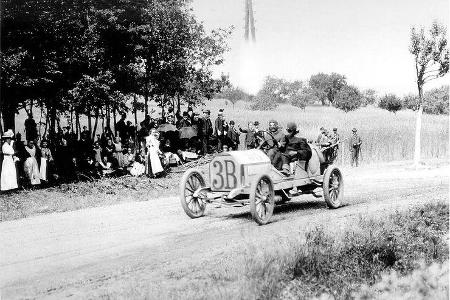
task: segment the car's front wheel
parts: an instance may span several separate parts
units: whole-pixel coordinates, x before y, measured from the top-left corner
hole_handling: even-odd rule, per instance
[[[275,196],[273,183],[268,175],[261,175],[254,179],[251,185],[250,196],[250,208],[251,214],[253,218],[258,224],[262,225],[267,224],[270,220],[272,216],[275,204]]]

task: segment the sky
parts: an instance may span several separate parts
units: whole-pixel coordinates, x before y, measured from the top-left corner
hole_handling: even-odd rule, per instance
[[[434,19],[449,27],[449,0],[443,0],[263,0],[253,0],[256,31],[256,44],[250,48],[244,41],[244,0],[193,0],[192,4],[193,12],[207,29],[234,27],[234,31],[228,42],[230,50],[225,57],[225,63],[214,72],[229,74],[233,84],[243,87],[253,93],[266,74],[290,80],[307,80],[311,75],[321,72],[327,73],[336,72],[346,76],[348,82],[362,89],[371,88],[382,94],[392,92],[400,96],[410,93],[416,93],[414,60],[408,50],[411,26],[430,26]],[[448,82],[449,76],[426,85],[425,90]]]

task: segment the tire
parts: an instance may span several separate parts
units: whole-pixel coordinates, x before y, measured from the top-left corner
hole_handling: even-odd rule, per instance
[[[326,170],[324,175],[323,182],[323,197],[326,202],[328,207],[335,209],[341,206],[341,203],[344,197],[344,182],[343,178],[342,173],[336,166],[330,165]]]
[[[206,206],[206,202],[202,199],[198,197],[192,197],[193,194],[198,188],[206,186],[204,178],[198,170],[193,169],[185,172],[180,182],[180,199],[183,209],[187,215],[191,218],[198,218],[204,215],[205,210]]]
[[[275,204],[275,196],[274,189],[272,181],[268,175],[262,175],[253,180],[251,185],[250,194],[250,209],[252,217],[259,225],[263,225],[268,223],[272,216]]]

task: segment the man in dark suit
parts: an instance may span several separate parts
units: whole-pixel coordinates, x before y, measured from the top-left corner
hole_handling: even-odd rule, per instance
[[[212,123],[210,117],[210,110],[204,110],[203,113],[204,115],[201,124],[201,130],[197,131],[200,133],[202,141],[202,152],[205,156],[208,152],[208,147],[210,143],[210,137],[213,133],[213,128]]]
[[[225,128],[223,114],[223,109],[220,109],[218,115],[218,116],[215,121],[214,128],[214,133],[217,139],[218,143],[218,152],[221,152],[224,139],[225,135],[226,137]]]
[[[227,144],[231,150],[237,150],[240,142],[239,137],[240,133],[236,130],[235,125],[235,123],[232,119],[229,123],[229,128],[227,132]]]
[[[295,123],[289,121],[286,131],[289,134],[285,136],[284,144],[285,142],[285,148],[282,154],[282,160],[283,164],[282,169],[282,173],[286,175],[290,175],[290,168],[289,164],[297,160],[302,160],[306,161],[305,166],[307,166],[308,162],[312,155],[312,151],[305,138],[298,137],[295,135],[299,132]]]

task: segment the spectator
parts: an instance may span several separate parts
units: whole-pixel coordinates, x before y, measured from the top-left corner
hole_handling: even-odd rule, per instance
[[[121,116],[120,120],[116,123],[115,128],[115,130],[118,136],[123,140],[124,140],[127,133],[127,128],[125,123],[126,115],[124,112]]]
[[[2,136],[3,143],[2,148],[3,158],[1,171],[0,176],[0,191],[6,191],[16,189],[18,188],[17,174],[16,169],[14,151],[12,139],[14,135],[12,130],[7,130]]]
[[[59,175],[62,182],[69,182],[75,178],[75,167],[76,161],[74,153],[73,148],[68,145],[68,141],[63,138],[60,142],[55,153],[55,161],[57,170]]]
[[[115,142],[113,142],[114,147],[114,151],[113,155],[115,163],[115,165],[119,168],[124,168],[125,166],[125,162],[123,153],[122,144],[119,136],[117,136]]]
[[[83,130],[80,135],[83,136],[87,137],[85,138],[89,140],[90,138],[90,132],[87,127],[88,126],[83,126]]]
[[[37,132],[37,126],[35,121],[31,112],[29,114],[28,112],[28,117],[25,121],[24,126],[25,126],[26,140],[28,141],[32,140],[33,141],[37,140],[38,135]]]
[[[99,141],[95,141],[97,142],[94,142],[93,148],[94,164],[98,171],[103,172],[103,170],[109,169],[110,165],[106,164],[102,156],[102,149],[100,145]]]
[[[109,127],[106,127],[103,133],[102,132],[101,140],[101,144],[102,148],[106,147],[108,140],[108,139],[112,140],[114,139],[114,135]]]
[[[232,119],[229,123],[229,128],[227,134],[227,144],[231,150],[237,150],[240,142],[239,137],[240,133],[236,130],[235,125],[235,123]]]
[[[255,148],[256,143],[255,142],[255,134],[253,124],[252,122],[248,122],[248,126],[247,129],[242,129],[239,124],[238,127],[238,128],[241,133],[246,133],[245,138],[245,145],[246,149],[251,149]]]
[[[159,133],[153,128],[150,132],[149,136],[146,137],[146,146],[147,150],[146,167],[146,174],[151,177],[157,176],[164,171],[159,156],[162,153],[160,149]]]
[[[115,167],[114,162],[114,153],[115,149],[112,139],[108,139],[104,148],[103,149],[103,158],[104,156],[106,158],[106,162],[109,163]]]
[[[215,121],[214,133],[218,143],[217,147],[217,151],[220,152],[222,151],[222,147],[224,139],[225,133],[225,125],[223,113],[223,109],[220,109],[218,115],[218,116]]]
[[[48,147],[48,144],[46,140],[42,140],[41,145],[41,150],[40,171],[40,176],[41,180],[45,181],[49,181],[50,176],[52,173],[53,157],[51,151]]]
[[[190,117],[189,116],[188,112],[184,111],[183,114],[182,119],[180,119],[177,123],[177,129],[179,129],[183,127],[190,127],[191,125]]]
[[[126,150],[125,148],[124,161],[125,167],[129,168],[132,167],[132,166],[135,161],[135,154],[131,148],[127,148]]]
[[[40,151],[37,146],[34,145],[34,141],[30,139],[25,147],[25,153],[24,171],[31,185],[38,185],[41,183],[40,178],[40,172],[38,162],[39,161],[41,156]]]

